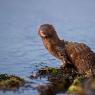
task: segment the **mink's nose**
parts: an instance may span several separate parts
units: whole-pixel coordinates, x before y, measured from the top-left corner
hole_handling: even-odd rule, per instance
[[[40,36],[44,38],[45,37],[48,35],[45,33],[41,30],[40,31]]]

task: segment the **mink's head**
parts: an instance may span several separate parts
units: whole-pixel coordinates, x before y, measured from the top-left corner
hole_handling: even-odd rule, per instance
[[[44,24],[40,26],[38,33],[42,39],[50,39],[58,36],[57,35],[57,34],[53,26],[49,24]]]

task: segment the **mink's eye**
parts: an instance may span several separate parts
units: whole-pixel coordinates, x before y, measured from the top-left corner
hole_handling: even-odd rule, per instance
[[[42,36],[43,39],[47,39],[49,37],[45,35],[46,36]]]

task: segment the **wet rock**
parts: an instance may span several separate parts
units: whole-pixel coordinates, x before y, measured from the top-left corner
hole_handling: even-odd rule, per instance
[[[38,91],[39,91],[40,95],[56,95],[56,93],[62,93],[60,92],[65,93],[69,87],[72,83],[75,78],[75,77],[79,76],[76,71],[72,68],[68,66],[64,68],[63,67],[55,68],[49,67],[43,68],[37,71],[38,72],[31,73],[33,74],[29,77],[32,79],[39,78],[40,77],[41,78],[46,77],[49,82],[48,84],[40,85],[37,87]]]
[[[85,78],[80,79],[76,78],[68,89],[67,92],[67,93],[71,94],[80,95],[95,95],[95,78],[87,78],[89,79]]]
[[[39,84],[37,88],[40,94],[41,95],[55,95],[61,93],[65,93],[66,95],[70,94],[68,95],[94,95],[95,93],[95,77],[92,77],[88,78],[84,75],[83,74],[79,74],[79,73],[74,70],[76,69],[74,69],[69,66],[65,67],[66,68],[61,67],[57,68],[47,67],[41,69],[36,72],[35,73],[34,75],[37,75],[35,76],[33,76],[33,74],[30,76],[31,79],[39,78],[40,76],[40,79],[44,77],[46,77],[46,78],[48,81],[48,83],[40,85]]]
[[[0,74],[0,90],[13,90],[18,88],[24,85],[25,83],[24,79],[21,78],[17,76],[13,75],[4,74]]]
[[[54,76],[58,76],[56,77],[61,76],[62,76],[67,79],[68,78],[73,79],[75,77],[81,75],[79,73],[75,71],[75,69],[69,66],[65,67],[66,68],[61,67],[57,68],[56,66],[56,68],[50,67],[41,68],[41,69],[35,72],[32,72],[31,76],[29,77],[32,78],[43,77],[47,76],[52,78]]]
[[[80,95],[86,95],[84,93],[84,89],[81,83],[81,80],[77,79],[74,80],[74,81],[67,91],[67,93],[71,94]]]

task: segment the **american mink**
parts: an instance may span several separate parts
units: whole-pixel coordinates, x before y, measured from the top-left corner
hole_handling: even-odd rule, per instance
[[[80,74],[84,74],[88,76],[89,76],[95,73],[95,54],[87,45],[83,43],[71,42],[63,40],[62,40],[59,38],[55,29],[53,26],[53,25],[48,24],[44,24],[40,26],[38,33],[42,39],[44,45],[47,50],[54,56],[62,61],[65,65],[68,64],[73,64],[74,66]]]

